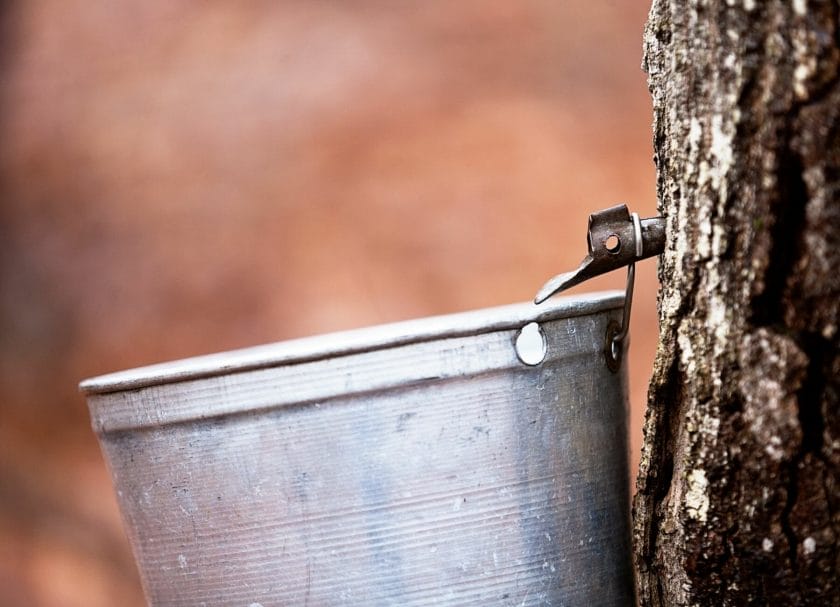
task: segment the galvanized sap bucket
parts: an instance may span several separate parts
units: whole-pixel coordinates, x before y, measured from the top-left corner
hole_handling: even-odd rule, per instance
[[[158,606],[238,605],[244,607],[284,605],[632,605],[633,586],[629,554],[625,366],[608,364],[605,342],[622,316],[623,292],[555,299],[542,306],[516,305],[287,342],[116,373],[84,382],[94,426],[108,462],[149,603]]]
[[[644,219],[620,205],[590,215],[587,255],[576,270],[553,277],[537,294],[538,303],[588,278],[622,267],[629,268],[626,292],[557,299],[540,307],[524,304],[305,339],[132,370],[83,381],[95,427],[111,471],[148,600],[153,605],[470,605],[631,605],[634,600],[629,548],[626,460],[626,342],[636,261],[660,254],[666,241],[663,217]]]

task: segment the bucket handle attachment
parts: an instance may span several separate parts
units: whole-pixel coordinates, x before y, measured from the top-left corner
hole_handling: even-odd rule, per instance
[[[576,270],[560,274],[552,278],[540,289],[535,298],[535,304],[540,304],[555,294],[592,278],[627,265],[627,278],[622,323],[611,322],[607,329],[605,355],[609,368],[614,371],[618,369],[623,350],[622,344],[628,334],[635,275],[635,262],[660,254],[665,248],[665,221],[663,216],[641,219],[637,213],[630,213],[626,205],[620,204],[589,215],[587,239],[589,252]]]

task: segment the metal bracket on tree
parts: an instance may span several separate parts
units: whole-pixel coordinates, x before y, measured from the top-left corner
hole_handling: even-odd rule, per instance
[[[555,294],[597,276],[624,266],[628,267],[624,312],[621,325],[613,324],[607,330],[606,351],[607,362],[611,369],[617,369],[621,354],[621,343],[628,333],[634,283],[636,261],[658,255],[663,251],[665,242],[665,223],[663,217],[640,219],[637,213],[630,213],[626,205],[622,204],[590,214],[588,225],[588,254],[576,270],[560,274],[550,279],[539,291],[535,298],[535,303],[540,304]]]

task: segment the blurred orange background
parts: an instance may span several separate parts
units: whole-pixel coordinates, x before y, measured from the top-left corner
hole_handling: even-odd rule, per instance
[[[457,2],[305,1],[91,3],[81,0],[29,0],[3,3],[0,16],[0,398],[0,605],[37,607],[143,605],[142,595],[110,483],[76,383],[91,375],[169,359],[371,324],[527,300],[549,275],[575,267],[585,253],[587,214],[624,200],[645,216],[656,212],[650,101],[640,63],[645,1],[461,0]],[[654,262],[638,268],[632,327],[631,394],[632,464],[638,461],[644,398],[656,341]],[[619,271],[576,289],[623,288],[625,275]]]

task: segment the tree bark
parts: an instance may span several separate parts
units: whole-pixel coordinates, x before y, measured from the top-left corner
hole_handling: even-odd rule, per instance
[[[668,244],[659,264],[660,343],[650,388],[643,450],[634,503],[635,562],[641,605],[840,605],[840,352],[838,334],[840,289],[840,4],[837,0],[654,0],[645,34],[645,66],[654,103],[654,139],[660,211],[667,217]]]

